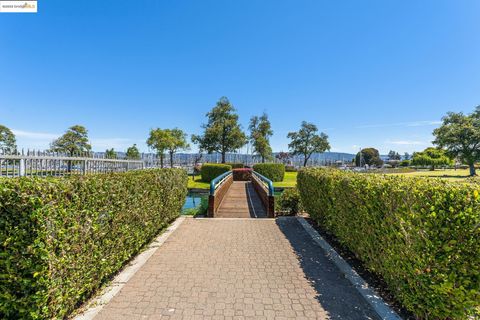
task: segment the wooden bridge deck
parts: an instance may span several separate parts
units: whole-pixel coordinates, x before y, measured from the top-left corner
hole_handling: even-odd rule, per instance
[[[263,204],[251,181],[234,181],[225,195],[214,217],[227,218],[258,218],[267,217],[267,213]]]

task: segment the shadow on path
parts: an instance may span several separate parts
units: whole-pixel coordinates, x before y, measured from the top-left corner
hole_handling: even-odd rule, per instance
[[[331,319],[345,319],[349,320],[358,319],[379,319],[371,307],[337,268],[333,262],[329,260],[326,254],[322,248],[318,246],[295,218],[278,218],[276,223],[290,243],[297,256],[301,267],[307,279],[317,292],[317,299],[324,309],[328,312]]]

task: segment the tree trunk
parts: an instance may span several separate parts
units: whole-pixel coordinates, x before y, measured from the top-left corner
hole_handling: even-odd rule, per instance
[[[161,154],[160,155],[160,165],[162,169],[163,167],[163,163],[164,157],[163,153]]]
[[[262,163],[265,163],[265,157],[264,156],[260,157],[262,158]]]
[[[308,159],[305,155],[304,162],[303,166],[306,167],[308,160]]]
[[[221,163],[223,164],[227,161],[225,160],[226,158],[226,152],[224,151],[222,151],[221,156]]]
[[[434,171],[435,170],[435,166],[433,164],[430,169],[430,171]]]
[[[470,163],[469,162],[470,176],[475,176],[476,174],[476,170],[474,164],[474,162]]]
[[[170,152],[170,165],[172,169],[173,167],[173,152]]]

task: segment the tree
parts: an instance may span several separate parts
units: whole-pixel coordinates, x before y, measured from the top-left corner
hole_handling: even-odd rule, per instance
[[[271,159],[272,149],[270,145],[269,139],[273,134],[270,122],[266,113],[263,113],[263,115],[259,117],[254,115],[250,120],[249,131],[250,129],[250,136],[249,138],[252,144],[253,148],[253,152],[257,154],[261,157],[262,163],[264,163],[266,159]]]
[[[373,166],[380,166],[383,164],[383,160],[380,157],[379,151],[377,149],[373,148],[365,148],[358,152],[355,159],[356,165],[357,166],[362,166],[366,165]]]
[[[480,160],[480,106],[477,106],[474,112],[468,115],[461,113],[449,112],[446,116],[442,118],[442,125],[433,131],[434,136],[436,137],[433,143],[438,146],[445,149],[450,157],[454,158],[458,158],[469,166],[471,176],[476,175],[475,164],[476,161]]]
[[[322,153],[326,151],[331,149],[328,140],[328,136],[324,133],[317,134],[318,130],[314,124],[303,121],[300,130],[297,132],[291,132],[286,136],[292,140],[288,145],[290,150],[293,155],[304,155],[304,162],[303,166],[305,167],[309,159],[313,153]]]
[[[241,126],[238,122],[238,116],[235,109],[226,97],[222,97],[211,111],[207,113],[208,122],[201,127],[204,129],[203,135],[192,135],[192,142],[199,145],[200,152],[204,150],[210,154],[214,152],[220,152],[222,159],[222,163],[225,163],[226,153],[229,152],[233,152],[246,144],[247,140],[245,133],[241,130]]]
[[[50,149],[55,152],[62,152],[67,154],[71,156],[85,152],[90,151],[91,147],[88,140],[88,132],[86,128],[80,125],[74,125],[67,130],[62,136],[52,142]],[[67,161],[67,171],[71,172],[72,165],[72,161]]]
[[[275,157],[284,164],[288,164],[289,160],[290,160],[291,156],[288,152],[286,152],[280,151]]]
[[[134,145],[128,148],[127,147],[126,155],[126,159],[133,160],[138,160],[142,157],[140,157],[140,153],[138,149],[136,144],[132,144]]]
[[[452,160],[446,155],[446,151],[438,148],[430,147],[421,152],[415,152],[412,157],[411,164],[419,166],[430,166],[430,171],[434,171],[436,166],[448,165],[452,163]]]
[[[88,140],[88,132],[86,128],[80,125],[76,125],[71,127],[66,131],[64,135],[55,140],[51,144],[51,150],[57,152],[63,152],[69,155],[80,154],[78,153],[86,152],[91,150],[91,146]]]
[[[0,125],[0,150],[6,153],[15,153],[17,148],[16,144],[16,140],[15,136],[12,131],[8,128],[2,125]]]
[[[114,150],[114,148],[110,148],[112,149],[107,149],[105,153],[105,158],[108,159],[117,159],[117,154]]]
[[[407,152],[405,152],[404,155],[404,160],[410,160],[411,157],[409,153]]]
[[[170,156],[170,164],[173,169],[173,154],[179,150],[184,150],[189,148],[189,145],[186,140],[187,134],[182,131],[181,129],[175,128],[171,130],[167,129],[170,135],[170,139],[168,149]]]
[[[162,169],[163,167],[164,159],[164,155],[170,146],[171,142],[171,137],[170,130],[157,128],[158,129],[151,129],[149,137],[147,140],[147,145],[153,149],[156,150],[157,154],[160,158],[160,165]]]
[[[401,157],[399,153],[392,150],[390,152],[389,150],[388,156],[389,160],[401,160]]]

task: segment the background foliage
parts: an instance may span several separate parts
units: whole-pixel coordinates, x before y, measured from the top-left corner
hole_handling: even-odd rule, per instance
[[[221,174],[229,171],[233,169],[231,165],[224,164],[220,164],[206,163],[202,165],[201,170],[201,175],[202,181],[207,182],[209,182]]]
[[[254,171],[255,171],[266,177],[274,182],[276,182],[283,181],[285,174],[285,166],[284,164],[276,163],[258,163],[253,166]]]
[[[467,319],[480,305],[480,201],[478,184],[455,183],[434,179],[397,177],[343,172],[338,170],[308,169],[298,173],[298,187],[303,205],[312,218],[328,231],[332,233],[374,272],[382,276],[398,300],[418,317],[428,319]]]
[[[175,169],[160,169],[96,175],[76,176],[65,178],[24,178],[0,180],[0,319],[40,319],[63,318],[97,289],[102,283],[116,272],[163,228],[179,214],[185,200],[187,179],[186,171]]]

